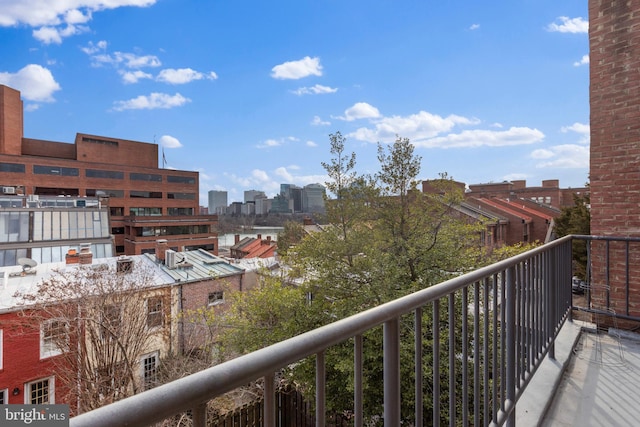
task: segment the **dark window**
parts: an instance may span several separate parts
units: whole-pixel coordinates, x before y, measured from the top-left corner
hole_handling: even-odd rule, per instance
[[[130,179],[132,180],[145,181],[162,182],[162,176],[157,174],[152,174],[134,173],[130,173]]]
[[[223,291],[216,291],[208,294],[208,305],[211,306],[220,304],[224,303],[224,296]]]
[[[82,142],[87,142],[99,144],[114,146],[118,146],[118,142],[116,141],[106,140],[97,138],[83,137],[82,138]]]
[[[104,189],[86,189],[86,196],[91,197],[103,197],[120,198],[124,198],[124,190]]]
[[[161,208],[157,207],[144,208],[142,207],[132,207],[128,210],[130,215],[139,216],[161,216],[162,214]]]
[[[115,235],[118,234],[124,234],[125,230],[124,227],[112,227],[111,229],[111,233]]]
[[[57,175],[60,176],[79,176],[79,172],[78,168],[70,168],[54,166],[38,165],[33,165],[33,173],[36,174]]]
[[[168,211],[168,215],[173,216],[188,216],[193,215],[193,208],[168,208],[167,213]]]
[[[116,248],[116,252],[117,254],[121,254],[124,253],[125,247],[124,249],[124,245],[117,245]]]
[[[122,207],[112,207],[111,206],[110,211],[111,216],[124,216],[124,208]]]
[[[195,179],[194,177],[184,176],[174,176],[171,175],[167,176],[167,182],[172,183],[178,183],[195,184]]]
[[[167,193],[167,198],[170,199],[178,199],[191,200],[195,200],[195,193]]]
[[[85,172],[86,177],[94,178],[115,179],[124,179],[124,173],[119,171],[100,170],[88,169]]]
[[[157,385],[157,381],[158,359],[157,354],[153,354],[148,356],[147,356],[142,360],[143,372],[143,381],[145,390],[152,388]]]
[[[131,198],[162,198],[162,192],[139,191],[132,190],[129,192]]]
[[[24,164],[4,163],[0,162],[0,172],[10,172],[21,173],[25,173],[25,169],[26,169]]]

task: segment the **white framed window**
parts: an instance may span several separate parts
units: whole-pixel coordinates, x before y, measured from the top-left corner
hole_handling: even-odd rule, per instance
[[[54,356],[62,353],[68,340],[68,330],[67,325],[62,319],[52,319],[45,321],[41,324],[40,335],[40,359]]]
[[[155,350],[155,352],[144,355],[141,359],[141,374],[143,386],[145,390],[155,387],[157,385],[158,377],[158,366],[159,352]]]
[[[223,291],[216,291],[208,294],[208,306],[212,306],[217,305],[224,303],[224,295]]]
[[[54,391],[55,389],[55,382],[54,377],[50,377],[26,383],[24,388],[25,392],[25,404],[55,404],[55,399]]]
[[[0,389],[0,404],[8,404],[8,389]]]
[[[147,316],[146,323],[148,329],[153,329],[157,328],[162,327],[164,322],[163,313],[163,299],[159,296],[154,297],[146,298],[146,306]]]

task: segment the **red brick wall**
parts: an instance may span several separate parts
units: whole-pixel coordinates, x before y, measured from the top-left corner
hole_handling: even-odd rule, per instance
[[[23,135],[23,105],[20,96],[20,92],[6,86],[0,85],[0,154],[21,155],[21,142]]]
[[[640,0],[589,0],[590,77],[591,137],[590,154],[591,220],[591,235],[640,236],[640,76],[638,72],[640,64]],[[624,261],[624,250],[620,249],[610,252],[609,275],[607,279],[604,246],[599,244],[593,248],[592,282],[597,285],[611,284],[610,296],[614,309],[621,312],[625,298],[624,277],[620,267]],[[638,283],[631,283],[632,314],[639,315],[637,296]],[[640,278],[640,263],[630,262],[631,277]]]

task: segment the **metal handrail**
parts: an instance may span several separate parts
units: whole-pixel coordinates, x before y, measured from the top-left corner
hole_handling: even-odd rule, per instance
[[[398,299],[218,365],[128,398],[74,417],[69,421],[72,427],[89,426],[93,427],[122,425],[133,426],[149,425],[184,411],[194,410],[194,420],[206,419],[206,402],[216,397],[261,378],[272,378],[275,372],[309,356],[322,353],[325,349],[354,337],[360,337],[364,332],[385,324],[385,373],[389,356],[392,360],[397,348],[387,349],[387,338],[393,339],[399,317],[419,311],[424,306],[464,290],[465,296],[471,286],[488,286],[488,278],[497,277],[507,271],[507,298],[515,298],[515,285],[522,286],[522,299],[531,291],[540,294],[534,298],[547,298],[539,312],[548,315],[553,311],[559,313],[544,324],[539,314],[530,323],[532,329],[544,331],[543,336],[523,336],[514,328],[507,333],[513,334],[502,345],[508,345],[506,370],[506,396],[499,392],[503,400],[501,413],[505,418],[496,421],[501,424],[513,418],[512,406],[522,392],[517,384],[526,383],[537,366],[529,366],[521,373],[516,357],[525,357],[528,363],[537,362],[549,351],[553,352],[553,340],[565,318],[564,314],[570,305],[570,301],[557,302],[552,289],[560,289],[559,283],[566,283],[566,288],[570,288],[571,267],[551,272],[553,262],[566,263],[566,246],[569,245],[569,262],[571,236],[567,236],[519,255],[446,281]],[[516,300],[504,300],[502,304],[509,306],[505,320],[529,325],[525,319],[515,320],[516,314],[524,316],[522,311],[516,311]],[[540,343],[541,348],[522,354],[514,347],[519,344],[518,338]],[[397,405],[394,396],[387,402],[387,394],[399,392],[399,384],[385,385],[385,404]],[[528,271],[526,265],[536,266],[540,272]],[[400,417],[393,408],[389,408],[392,417]],[[538,282],[545,282],[546,288],[538,290]],[[266,425],[270,425],[271,414],[267,414]],[[269,398],[265,395],[265,406],[269,406]],[[566,290],[562,290],[563,298],[567,296]]]

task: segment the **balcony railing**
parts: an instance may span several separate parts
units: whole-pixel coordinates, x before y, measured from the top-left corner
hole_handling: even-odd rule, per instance
[[[545,356],[554,357],[554,340],[571,311],[572,238],[568,236],[504,261],[482,268],[377,307],[134,396],[72,418],[70,426],[140,426],[149,425],[189,410],[195,426],[206,426],[206,405],[209,400],[257,380],[264,380],[264,426],[277,426],[274,377],[281,370],[308,357],[315,357],[316,374],[315,415],[317,427],[326,425],[326,387],[325,350],[351,339],[353,343],[353,425],[361,427],[369,416],[381,416],[386,426],[401,426],[401,408],[412,404],[415,413],[408,423],[418,426],[447,422],[451,425],[514,425],[517,401]],[[383,330],[383,344],[380,350],[384,357],[383,392],[383,414],[364,414],[363,398],[363,334],[380,326]],[[413,325],[412,345],[414,349],[413,402],[402,401],[400,359],[401,323]],[[441,373],[428,379],[422,375],[426,356],[430,352],[433,373]],[[425,411],[424,399],[431,399],[433,405]]]

